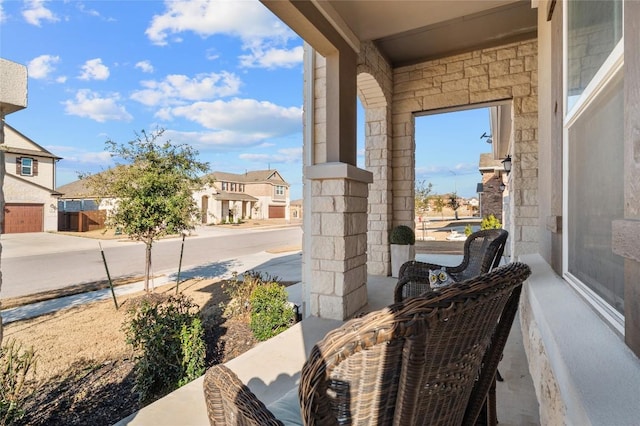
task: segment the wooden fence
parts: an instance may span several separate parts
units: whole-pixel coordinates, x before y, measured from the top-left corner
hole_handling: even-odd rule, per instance
[[[91,211],[69,212],[58,212],[58,231],[84,232],[102,229],[105,227],[106,211],[102,210],[95,210]]]

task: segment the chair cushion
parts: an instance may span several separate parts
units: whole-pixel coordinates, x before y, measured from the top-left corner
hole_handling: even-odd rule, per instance
[[[268,405],[267,407],[277,419],[283,422],[285,426],[302,426],[303,424],[301,416],[301,411],[298,396],[298,387],[295,387],[279,398]]]

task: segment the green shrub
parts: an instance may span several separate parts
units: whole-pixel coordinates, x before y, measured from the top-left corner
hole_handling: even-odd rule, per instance
[[[287,293],[284,287],[277,283],[273,282],[256,287],[253,292],[250,299],[251,307],[251,318],[250,327],[254,335],[258,341],[264,341],[280,333],[292,325],[295,321],[295,312],[288,302]]]
[[[489,215],[484,217],[483,218],[481,222],[481,230],[490,229],[501,229],[502,225],[499,219],[498,219],[492,214]]]
[[[25,383],[30,371],[35,370],[36,364],[36,356],[33,348],[22,349],[22,344],[13,339],[9,339],[7,343],[0,348],[0,424],[5,425],[11,424],[21,419],[24,415],[23,404],[30,393],[25,390]]]
[[[389,240],[390,244],[409,245],[415,244],[415,235],[413,230],[409,226],[403,225],[399,225],[392,229],[392,232],[390,233]]]
[[[204,365],[204,344],[202,326],[198,317],[197,306],[183,294],[162,299],[155,297],[147,296],[129,309],[125,330],[127,341],[135,350],[135,388],[139,395],[140,402],[145,403],[172,391],[187,381]]]
[[[250,299],[254,290],[259,286],[271,283],[279,284],[279,278],[268,274],[252,270],[244,273],[240,279],[235,272],[232,278],[223,284],[224,292],[229,296],[230,300],[224,308],[224,314],[228,317],[240,317],[250,315],[251,309],[251,303]]]
[[[467,235],[467,237],[473,233],[473,232],[472,228],[470,224],[468,224],[465,226],[464,233],[466,237]]]
[[[180,334],[181,345],[183,354],[182,366],[184,374],[179,383],[180,387],[199,377],[204,374],[205,370],[206,347],[204,339],[204,330],[201,319],[197,317],[192,320],[191,325],[183,324]]]

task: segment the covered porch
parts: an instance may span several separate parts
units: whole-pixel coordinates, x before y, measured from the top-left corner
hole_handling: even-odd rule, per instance
[[[305,320],[281,336],[230,362],[229,366],[267,404],[293,386],[311,345],[331,329],[360,312],[389,304],[392,287],[388,234],[396,224],[414,226],[415,158],[415,116],[478,107],[495,107],[498,119],[492,125],[494,160],[513,159],[508,179],[509,194],[503,198],[503,223],[509,234],[507,258],[527,263],[534,272],[525,284],[519,310],[519,328],[513,329],[505,358],[500,368],[507,381],[498,386],[498,420],[503,424],[635,424],[640,416],[640,360],[640,301],[640,226],[640,198],[635,190],[639,175],[637,134],[640,70],[637,39],[640,5],[636,1],[615,2],[624,9],[624,22],[631,34],[613,51],[619,55],[613,71],[624,74],[624,94],[615,143],[624,145],[625,157],[618,162],[624,178],[602,192],[620,190],[622,214],[613,221],[606,217],[606,235],[583,243],[623,257],[618,271],[624,292],[624,318],[612,321],[608,307],[600,308],[590,295],[568,279],[569,257],[577,253],[567,229],[570,218],[567,197],[579,191],[567,184],[569,165],[580,160],[569,158],[563,138],[568,138],[563,107],[567,81],[563,74],[563,34],[568,2],[550,0],[381,2],[260,0],[305,40],[303,243],[301,298]],[[206,424],[201,379],[140,412],[130,423],[148,424],[171,415],[194,414],[193,424]],[[356,166],[356,97],[365,109],[365,168]],[[512,373],[532,380],[513,390]],[[266,355],[274,362],[266,371],[257,369]],[[601,121],[588,128],[609,136]],[[622,81],[603,73],[602,84]],[[583,132],[580,139],[589,139],[589,132]]]

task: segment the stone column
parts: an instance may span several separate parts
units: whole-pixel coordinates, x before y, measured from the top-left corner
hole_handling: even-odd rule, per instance
[[[310,239],[311,237],[310,269],[312,278],[305,283],[309,294],[310,314],[324,318],[343,320],[352,316],[367,304],[367,208],[368,186],[373,180],[371,173],[343,163],[325,163],[305,168],[305,174],[312,182]]]

